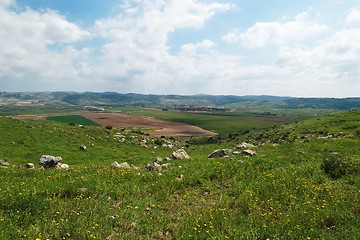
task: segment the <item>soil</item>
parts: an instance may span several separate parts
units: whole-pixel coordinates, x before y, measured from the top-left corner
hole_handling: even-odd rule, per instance
[[[115,113],[96,113],[82,112],[81,115],[103,126],[111,126],[115,128],[138,127],[150,128],[154,128],[156,130],[148,130],[142,131],[154,136],[172,136],[176,137],[185,136],[199,136],[214,135],[214,133],[195,126],[183,123],[161,120],[156,118],[143,116],[137,116],[125,114]]]

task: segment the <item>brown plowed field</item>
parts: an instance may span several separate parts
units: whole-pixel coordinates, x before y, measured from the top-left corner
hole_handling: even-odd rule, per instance
[[[154,130],[144,131],[153,136],[192,136],[197,136],[214,135],[214,133],[195,126],[183,123],[167,121],[145,116],[137,116],[125,114],[115,113],[95,113],[83,112],[79,114],[101,125],[106,126],[111,126],[115,128],[138,127],[154,128],[158,130]]]

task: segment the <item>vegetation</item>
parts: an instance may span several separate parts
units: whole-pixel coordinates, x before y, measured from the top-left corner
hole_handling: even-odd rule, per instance
[[[121,106],[144,107],[154,107],[161,108],[185,106],[192,108],[197,106],[210,107],[218,107],[240,105],[246,108],[255,105],[266,106],[277,109],[312,109],[343,110],[360,109],[360,98],[301,98],[283,97],[260,95],[262,96],[244,96],[222,95],[215,96],[213,95],[194,95],[190,96],[178,95],[148,95],[131,93],[123,94],[115,92],[105,92],[101,93],[93,92],[86,92],[82,93],[72,92],[17,92],[13,93],[5,92],[0,92],[0,107],[9,106],[23,106],[27,107],[36,106],[59,106],[63,107],[74,106]]]
[[[198,144],[193,144],[166,138],[154,139],[140,132],[123,129],[109,129],[93,126],[81,127],[49,121],[18,120],[9,118],[0,118],[0,158],[9,162],[12,166],[0,169],[0,239],[7,239],[359,239],[360,225],[359,199],[360,193],[360,111],[351,111],[264,130],[248,130],[241,133],[223,134],[212,144],[194,139]],[[160,173],[147,171],[143,166],[157,157],[167,157],[177,148],[185,148],[191,157],[191,160],[172,160],[169,168]],[[217,148],[233,148],[243,140],[256,145],[257,156],[232,155],[226,158],[208,159],[207,155]],[[36,163],[43,153],[62,157],[64,162],[70,165],[70,170],[56,169],[43,170],[37,167],[31,171],[22,167],[27,161]],[[111,169],[110,164],[114,161],[127,161],[140,169]],[[172,149],[160,145],[165,140],[176,147]],[[81,144],[87,145],[87,151],[78,150]],[[141,146],[146,139],[147,147]]]
[[[218,113],[220,112],[210,113],[205,112],[197,113],[190,112],[168,111],[163,111],[155,109],[134,108],[132,109],[126,109],[130,114],[144,116],[149,116],[166,120],[173,121],[183,122],[191,125],[195,125],[207,130],[213,131],[217,133],[237,132],[242,130],[259,129],[269,128],[275,126],[284,124],[286,122],[279,121],[275,118],[271,116],[260,113],[229,112]],[[288,119],[288,121],[295,121],[292,119]]]
[[[101,126],[91,120],[84,117],[80,115],[63,115],[61,116],[50,116],[46,118],[48,120],[60,122],[64,123],[75,124],[86,126]]]

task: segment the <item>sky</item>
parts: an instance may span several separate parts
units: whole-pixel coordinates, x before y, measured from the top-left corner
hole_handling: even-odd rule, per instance
[[[16,92],[21,91],[84,91],[156,94],[177,94],[184,95],[203,94],[226,95],[267,95],[305,97],[359,97],[360,89],[360,2],[356,0],[304,0],[300,1],[278,0],[103,0],[0,0],[0,91]]]

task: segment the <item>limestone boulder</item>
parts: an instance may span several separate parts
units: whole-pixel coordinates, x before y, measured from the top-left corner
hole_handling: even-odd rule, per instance
[[[159,164],[155,162],[151,163],[153,164],[147,164],[145,167],[146,169],[150,171],[154,171],[161,172],[162,170],[162,166]]]
[[[56,168],[58,164],[62,161],[62,158],[58,156],[57,157],[49,155],[42,155],[42,156],[39,161],[39,165],[40,165],[45,168]]]
[[[212,153],[208,155],[208,158],[221,158],[227,156],[231,151],[228,149],[218,149],[212,152]]]
[[[112,168],[116,168],[131,169],[137,169],[137,167],[133,166],[135,165],[130,164],[127,162],[125,162],[119,163],[115,161],[115,163],[114,161],[111,165]]]
[[[174,159],[190,159],[190,157],[184,149],[180,149],[172,153],[171,158]]]
[[[253,156],[256,155],[256,151],[251,150],[249,149],[245,149],[247,150],[243,150],[242,153],[249,156]]]
[[[10,165],[7,161],[3,160],[0,159],[0,166],[4,167],[8,167]]]
[[[25,168],[30,169],[34,169],[35,167],[33,163],[26,163],[25,166]]]

